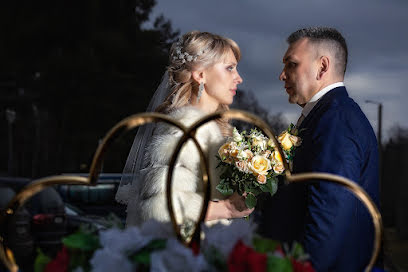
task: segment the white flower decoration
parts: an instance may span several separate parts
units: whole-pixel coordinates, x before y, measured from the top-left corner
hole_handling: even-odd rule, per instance
[[[233,133],[233,140],[236,142],[240,142],[244,139],[243,138],[236,128],[234,126]]]
[[[129,227],[123,230],[115,228],[100,232],[100,240],[101,244],[104,248],[108,248],[115,252],[125,252],[129,250],[135,251],[143,247],[149,243],[153,238],[153,236],[142,234],[140,230],[136,227]]]
[[[220,223],[213,225],[210,227],[203,225],[203,229],[205,236],[205,240],[203,240],[203,245],[204,249],[213,246],[217,248],[225,256],[229,256],[229,255],[236,243],[240,240],[247,245],[251,245],[252,240],[253,236],[256,226],[252,221],[248,221],[244,219],[234,219],[231,224],[227,225]]]
[[[171,237],[167,242],[165,250],[153,252],[151,255],[151,271],[198,271],[208,271],[208,265],[204,258],[202,254],[195,257],[191,249],[187,248],[175,239]]]
[[[92,267],[92,271],[105,272],[117,271],[120,267],[120,271],[125,272],[131,272],[135,270],[135,269],[131,262],[128,260],[126,255],[121,253],[117,251],[114,251],[106,247],[105,248],[97,250],[90,261]]]
[[[199,56],[205,53],[205,51],[204,50],[200,50],[196,55],[191,55],[183,50],[182,46],[181,41],[176,42],[175,53],[178,56],[173,56],[173,60],[177,60],[177,57],[184,65],[184,63],[189,62],[196,61],[198,57]]]

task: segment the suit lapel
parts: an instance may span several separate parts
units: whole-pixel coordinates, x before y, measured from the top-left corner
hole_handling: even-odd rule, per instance
[[[342,87],[333,88],[335,89],[331,90],[323,96],[313,108],[312,110],[303,121],[300,126],[299,130],[308,128],[313,122],[315,120],[321,116],[320,112],[325,109],[325,106],[329,105],[331,101],[332,101],[337,98],[343,96],[348,96],[347,92],[345,87],[341,86]]]
[[[297,150],[294,159],[294,173],[305,172],[308,168],[309,158],[310,150],[313,146],[312,139],[313,132],[321,117],[327,109],[333,102],[333,101],[341,99],[348,96],[346,89],[343,87],[339,87],[332,90],[325,94],[313,108],[312,110],[302,122],[299,128],[299,137],[303,139],[303,143]]]

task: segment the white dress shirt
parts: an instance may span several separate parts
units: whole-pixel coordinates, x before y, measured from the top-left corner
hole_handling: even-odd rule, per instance
[[[316,104],[317,104],[321,97],[322,97],[328,92],[333,89],[341,86],[345,86],[344,83],[345,82],[337,82],[327,86],[315,94],[306,104],[303,108],[302,111],[301,115],[296,125],[298,128],[302,122],[312,110]]]

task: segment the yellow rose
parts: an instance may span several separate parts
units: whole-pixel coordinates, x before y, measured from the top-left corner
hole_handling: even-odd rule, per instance
[[[287,151],[291,149],[293,145],[292,140],[291,142],[290,137],[291,135],[286,131],[279,135],[278,139],[281,144],[282,148]]]
[[[267,172],[272,168],[271,163],[268,159],[263,156],[259,155],[257,155],[253,157],[250,164],[250,168],[254,174],[259,175],[267,175]]]
[[[284,171],[285,170],[283,164],[277,163],[279,164],[274,165],[273,167],[273,171],[277,174],[282,174]]]
[[[263,184],[265,184],[267,180],[265,175],[258,175],[257,178],[258,183]]]
[[[282,158],[279,152],[277,151],[273,151],[272,155],[272,159],[275,163],[276,164],[282,164],[283,162]]]

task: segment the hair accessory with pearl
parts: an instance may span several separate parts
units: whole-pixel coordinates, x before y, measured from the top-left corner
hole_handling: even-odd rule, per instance
[[[195,55],[191,55],[184,50],[183,49],[182,44],[180,39],[176,44],[175,50],[175,54],[178,56],[173,55],[173,60],[177,60],[177,59],[181,60],[182,63],[184,63],[187,61],[189,62],[196,61],[199,56],[205,53],[205,50],[201,50]]]

